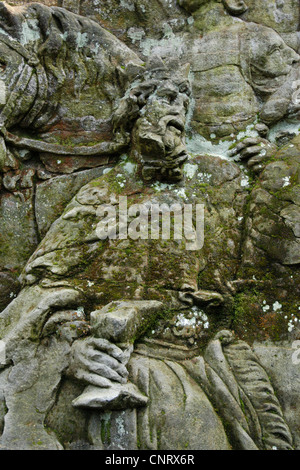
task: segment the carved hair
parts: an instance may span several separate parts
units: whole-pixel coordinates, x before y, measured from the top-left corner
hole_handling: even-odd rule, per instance
[[[114,131],[116,132],[127,133],[131,131],[135,121],[139,116],[143,107],[145,106],[150,95],[154,92],[157,87],[161,82],[157,80],[150,80],[143,82],[141,81],[131,88],[128,91],[122,99],[121,99],[119,104],[114,113],[113,118]]]

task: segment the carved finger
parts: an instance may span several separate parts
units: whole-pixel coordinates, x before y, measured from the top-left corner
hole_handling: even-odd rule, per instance
[[[229,156],[231,157],[235,156],[239,154],[242,154],[244,150],[245,150],[249,147],[259,147],[261,150],[261,148],[259,145],[262,140],[263,139],[257,138],[249,137],[240,142],[230,151],[229,152]]]
[[[131,344],[125,349],[124,349],[123,353],[123,357],[122,361],[121,361],[123,365],[127,365],[130,359],[132,353],[134,349],[134,345],[132,344]]]
[[[95,373],[103,378],[104,378],[115,381],[121,383],[125,383],[127,382],[127,378],[123,377],[116,372],[115,370],[111,369],[108,365],[101,363],[91,361],[89,365],[89,372]]]
[[[262,141],[260,140],[262,139],[254,137],[250,137],[243,140],[243,142],[244,146],[248,147],[249,146],[255,146],[260,145],[258,144]]]
[[[112,357],[108,355],[101,352],[98,352],[94,350],[90,350],[89,353],[89,358],[96,364],[105,364],[115,371],[120,375],[124,377],[128,377],[128,372],[125,366],[118,361]]]
[[[266,159],[266,155],[257,155],[254,157],[249,159],[249,161],[247,163],[248,167],[253,167],[253,166],[261,163]]]
[[[230,157],[233,157],[239,154],[245,147],[245,146],[244,142],[241,142],[237,144],[233,149],[228,152],[230,153],[228,153]]]
[[[250,146],[252,147],[247,147],[240,153],[240,157],[242,160],[251,158],[253,156],[258,154],[262,151],[262,147],[260,146]]]
[[[111,382],[105,378],[100,376],[96,374],[91,373],[81,369],[80,369],[75,373],[75,378],[88,384],[97,386],[103,388],[107,388],[111,387]]]
[[[89,342],[89,346],[91,346],[100,351],[105,352],[119,361],[122,362],[124,354],[122,350],[120,348],[106,340],[101,338],[90,338]]]

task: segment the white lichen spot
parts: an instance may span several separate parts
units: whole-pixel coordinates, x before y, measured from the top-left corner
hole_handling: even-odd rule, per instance
[[[187,196],[185,192],[185,188],[181,188],[173,191],[180,197],[184,199],[187,199]]]
[[[201,184],[202,183],[210,183],[212,176],[211,174],[207,173],[203,172],[205,173],[198,173],[198,178]]]
[[[288,332],[292,333],[294,329],[298,320],[293,314],[292,317],[289,321],[288,324]]]
[[[32,42],[36,41],[40,39],[40,31],[39,27],[38,20],[34,19],[30,19],[25,22],[22,25],[21,37],[20,41],[22,45],[26,45]]]
[[[179,313],[177,316],[175,325],[177,328],[192,327],[200,326],[201,328],[208,329],[210,325],[208,319],[207,315],[201,310],[197,307],[193,307],[187,312],[183,313]]]
[[[135,173],[137,168],[137,165],[129,161],[127,162],[126,163],[122,165],[124,169],[127,173],[131,175]]]
[[[84,319],[85,315],[84,307],[78,307],[76,311],[75,312],[76,317],[80,319]]]
[[[249,186],[249,177],[245,175],[244,176],[241,180],[241,187],[245,187]]]
[[[142,28],[138,28],[132,27],[127,31],[127,35],[131,40],[134,45],[137,42],[141,42],[144,36],[145,36],[145,32]]]
[[[173,189],[175,185],[163,183],[157,181],[153,184],[151,186],[153,189],[159,192],[167,190],[171,190]]]
[[[198,168],[198,166],[194,164],[188,163],[186,165],[185,163],[183,170],[186,177],[186,178],[191,179],[194,177]]]
[[[122,7],[130,11],[134,11],[135,9],[135,4],[133,0],[126,1],[124,0],[120,0],[120,3],[121,7]]]
[[[273,310],[274,312],[278,311],[282,309],[282,305],[277,301],[273,304]]]
[[[121,437],[125,435],[126,435],[126,430],[124,424],[124,417],[123,419],[124,412],[123,412],[116,418],[116,422],[118,434]]]
[[[67,31],[63,34],[59,34],[60,36],[63,40],[64,41],[66,41],[68,37],[68,32]]]
[[[126,183],[126,179],[124,175],[123,174],[120,174],[116,175],[116,176],[118,184],[121,187],[119,188],[124,188]]]
[[[195,317],[188,319],[190,318],[186,318],[182,313],[181,315],[179,315],[178,319],[176,322],[176,327],[193,326],[197,325],[196,324],[196,319]]]
[[[206,140],[203,136],[199,135],[194,135],[186,139],[186,145],[188,152],[193,155],[209,155],[221,158],[227,160],[232,160],[232,158],[228,155],[230,148],[232,144],[232,141],[220,141],[217,143],[213,143],[209,140]]]
[[[255,123],[253,124],[248,125],[245,130],[240,132],[239,133],[236,138],[238,142],[240,140],[250,137],[256,138],[260,136],[259,135],[257,131],[255,129]]]
[[[93,45],[93,48],[92,46],[91,50],[96,56],[98,54],[100,46],[99,43],[95,42]]]
[[[86,46],[88,42],[88,37],[87,33],[83,33],[79,32],[78,31],[76,39],[76,43],[78,48],[82,48]]]
[[[282,179],[283,183],[283,187],[286,187],[290,185],[291,184],[290,180],[290,176],[287,176]]]
[[[268,139],[273,143],[276,143],[276,139],[278,136],[278,134],[286,131],[287,133],[299,135],[300,131],[299,126],[299,121],[291,122],[293,121],[288,121],[280,120],[280,122],[273,126],[269,133]]]

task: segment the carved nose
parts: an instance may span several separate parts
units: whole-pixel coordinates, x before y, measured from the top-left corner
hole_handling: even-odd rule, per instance
[[[288,61],[289,65],[292,65],[299,62],[300,61],[300,57],[296,52],[291,49],[289,56],[289,57]]]

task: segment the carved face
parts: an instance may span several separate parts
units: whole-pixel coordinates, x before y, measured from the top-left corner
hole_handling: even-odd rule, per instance
[[[293,64],[299,61],[300,57],[294,50],[287,46],[281,37],[276,32],[269,28],[261,27],[255,31],[255,37],[249,39],[247,48],[250,61],[249,79],[252,87],[264,92],[273,92],[285,82],[287,75],[291,72]]]
[[[136,122],[133,131],[133,151],[135,158],[139,161],[142,166],[142,173],[144,180],[149,181],[155,179],[166,180],[171,182],[175,182],[182,179],[182,166],[187,158],[187,154],[185,144],[185,120],[189,102],[190,89],[188,81],[180,81],[162,80],[158,85],[153,93],[147,100],[146,104],[141,111],[141,116]]]

